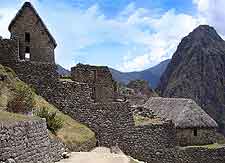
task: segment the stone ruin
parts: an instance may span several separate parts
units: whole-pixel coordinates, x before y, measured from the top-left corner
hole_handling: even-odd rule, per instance
[[[62,111],[78,121],[87,125],[96,133],[96,137],[98,141],[98,145],[109,147],[118,145],[122,151],[138,159],[151,163],[211,163],[211,159],[214,158],[213,162],[220,163],[225,163],[225,148],[213,149],[212,150],[196,148],[180,149],[176,147],[177,143],[176,138],[176,130],[174,124],[170,121],[162,121],[155,123],[147,122],[143,124],[135,124],[132,110],[139,110],[130,107],[129,102],[116,102],[116,95],[117,88],[107,67],[103,67],[77,64],[77,66],[72,68],[72,81],[60,80],[59,76],[56,70],[54,55],[54,50],[57,44],[31,3],[26,1],[16,16],[10,24],[9,29],[11,33],[11,39],[0,39],[0,64],[11,67],[17,74],[19,78],[33,87],[39,95],[43,96],[47,101],[53,104]],[[38,159],[42,162],[47,162],[44,157]],[[17,162],[30,162],[20,160]],[[0,147],[0,151],[5,149]]]
[[[112,75],[108,67],[104,66],[95,66],[79,64],[75,67],[73,67],[72,66],[71,71],[72,80],[78,82],[84,83],[88,83],[88,84],[92,90],[92,99],[97,102],[102,102],[113,101],[116,99],[117,89],[117,83],[112,79]]]

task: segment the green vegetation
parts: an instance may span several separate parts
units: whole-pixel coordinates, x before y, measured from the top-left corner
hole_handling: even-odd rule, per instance
[[[138,115],[135,115],[134,118],[135,125],[140,125],[149,121],[149,118]]]
[[[62,76],[59,78],[64,79],[71,79],[71,76],[69,75],[65,76]]]
[[[76,121],[69,116],[66,115],[59,111],[57,108],[50,104],[46,101],[40,96],[36,96],[35,98],[36,102],[36,108],[41,108],[45,107],[47,108],[49,112],[56,112],[57,114],[64,123],[62,128],[57,132],[57,136],[61,138],[67,144],[72,143],[79,144],[91,139],[93,139],[95,135],[94,134],[91,130],[84,125],[81,124]]]
[[[32,112],[34,104],[34,100],[35,94],[33,90],[27,85],[24,82],[20,81],[16,81],[11,90],[14,92],[13,98],[9,101],[7,106],[8,110],[8,111],[16,113],[27,113]]]
[[[69,116],[64,114],[57,109],[57,108],[50,104],[46,101],[40,96],[36,96],[35,98],[36,102],[35,101],[36,106],[34,107],[39,108],[47,107],[45,108],[47,108],[49,112],[56,112],[57,114],[63,122],[63,127],[56,133],[59,138],[63,140],[63,142],[70,146],[78,146],[88,141],[88,140],[92,140],[95,141],[95,134],[88,128],[84,125],[79,123],[73,119]]]
[[[0,111],[0,121],[3,122],[9,123],[14,122],[28,120],[35,119],[35,117],[26,116],[21,114],[7,112],[5,111]]]
[[[140,125],[144,125],[152,123],[153,124],[157,124],[161,122],[160,118],[151,118],[145,117],[138,115],[134,115],[134,121],[136,126]]]
[[[218,144],[225,144],[225,138],[223,134],[222,136],[222,134],[217,132],[216,135],[216,139]]]
[[[9,73],[9,68],[8,70],[4,68],[1,64],[0,67],[0,79],[1,77],[0,86],[0,110],[6,110],[8,103],[11,99],[13,91],[12,93],[11,89],[13,85],[12,83],[16,83],[12,80],[16,80],[15,79],[12,74],[14,73],[10,72]]]
[[[187,148],[191,147],[200,148],[215,149],[219,148],[224,147],[224,144],[221,144],[216,143],[207,145],[202,145],[196,146],[198,145],[194,146],[189,146],[185,148]]]
[[[29,106],[32,108],[35,113],[39,111],[44,108],[50,113],[56,113],[57,117],[63,121],[63,125],[61,129],[56,130],[56,135],[66,144],[72,146],[77,147],[82,144],[89,141],[95,141],[95,134],[89,128],[84,125],[79,123],[70,117],[60,112],[57,108],[50,104],[41,97],[35,94],[34,90],[24,83],[17,78],[15,78],[15,74],[10,68],[6,68],[0,65],[0,77],[5,75],[6,79],[0,82],[0,121],[8,122],[12,122],[26,120],[36,117],[30,117],[20,114],[6,112],[8,106],[12,104],[9,104],[18,97],[24,100],[19,100],[21,105],[25,105],[25,108]],[[26,101],[26,103],[23,102]]]
[[[6,67],[6,65],[4,68],[7,74],[8,75],[12,77],[10,78],[16,78],[17,75],[16,74],[10,67]]]
[[[62,81],[66,81],[73,82],[70,75],[66,75],[68,76],[61,76],[60,79]]]
[[[63,126],[63,120],[58,116],[56,112],[50,112],[49,109],[48,109],[45,107],[41,109],[36,112],[36,115],[41,118],[45,118],[46,120],[48,130],[50,130],[55,136],[58,130],[59,131]]]

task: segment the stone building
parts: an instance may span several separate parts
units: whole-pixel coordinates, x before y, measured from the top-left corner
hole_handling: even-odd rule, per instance
[[[46,26],[30,2],[25,2],[22,7],[18,12],[15,17],[11,22],[8,28],[11,34],[11,38],[7,40],[0,41],[0,54],[0,59],[7,61],[30,61],[46,63],[55,63],[54,54],[54,50],[57,45],[55,40],[48,30]],[[12,46],[15,50],[12,52],[10,52]]]
[[[89,65],[77,64],[77,66],[71,68],[71,72],[72,80],[77,82],[88,83],[89,85],[92,89],[92,99],[93,99],[97,102],[103,102],[112,101],[115,99],[117,91],[117,86],[116,82],[112,79],[112,75],[108,67],[106,66],[93,66]]]
[[[154,113],[162,118],[172,120],[175,125],[176,129],[176,134],[179,145],[183,146],[194,145],[198,145],[211,144],[216,142],[216,135],[217,123],[203,110],[194,101],[190,99],[178,98],[171,98],[151,97],[144,105],[144,107],[154,112]]]

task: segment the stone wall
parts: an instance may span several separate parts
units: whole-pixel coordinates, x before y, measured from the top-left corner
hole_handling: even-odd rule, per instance
[[[176,131],[177,141],[178,141],[180,146],[189,146],[199,144],[197,145],[211,144],[215,142],[216,142],[216,130],[214,129],[201,129],[197,128],[199,129],[176,129]],[[194,130],[196,130],[196,137],[194,134]]]
[[[117,140],[117,144],[123,152],[135,158],[148,163],[213,163],[211,162],[220,163],[225,163],[225,147],[216,148],[190,147],[181,147],[177,146],[176,135],[174,126],[170,121],[159,124],[148,124],[140,126],[137,126],[133,128],[128,128],[119,134],[119,139]]]
[[[56,162],[61,160],[62,158],[62,154],[66,151],[67,151],[66,145],[64,143],[63,144],[61,140],[53,135],[48,136],[50,137],[50,148],[49,153],[51,160],[51,161]]]
[[[224,154],[224,149],[206,150],[195,148],[181,149],[176,146],[176,133],[173,124],[169,123],[155,124],[151,124],[140,126],[135,126],[133,120],[132,109],[128,102],[116,102],[94,103],[91,97],[92,90],[87,83],[81,83],[73,81],[69,81],[59,80],[55,65],[29,62],[17,62],[14,64],[5,64],[14,69],[18,75],[20,79],[33,86],[38,94],[43,96],[48,101],[52,103],[62,111],[77,120],[89,126],[96,134],[98,141],[97,145],[105,146],[108,147],[117,145],[127,154],[144,161],[158,163],[210,163],[211,158],[215,158],[216,163],[220,163],[225,162],[223,154]],[[60,159],[60,152],[63,147],[56,143],[50,145],[49,150],[52,154],[48,155],[49,159],[53,158],[57,160]],[[89,149],[89,145],[83,145],[85,146],[77,150]],[[0,158],[5,161],[7,154]],[[199,158],[194,156],[196,152]],[[36,155],[33,155],[34,159],[36,159]],[[51,141],[49,142],[53,143],[56,141]],[[25,157],[28,159],[32,157]],[[14,157],[12,158],[19,159]]]
[[[128,127],[134,125],[132,113],[131,109],[128,103],[124,102],[117,102],[95,103],[94,102],[91,97],[92,91],[89,84],[72,81],[64,80],[59,80],[55,65],[32,62],[17,62],[14,64],[9,63],[4,65],[8,66],[14,69],[20,79],[29,84],[35,89],[37,93],[43,97],[49,102],[53,104],[60,110],[66,114],[70,115],[73,118],[89,126],[96,134],[100,145],[109,146],[115,144],[115,137],[114,133],[116,129],[118,131]]]
[[[130,107],[128,103],[124,102],[97,103],[93,103],[91,96],[91,90],[88,85],[89,84],[82,83],[63,81],[59,81],[54,87],[53,91],[48,98],[45,96],[48,100],[50,102],[57,106],[61,111],[82,123],[90,127],[95,133],[99,143],[99,145],[110,147],[111,145],[115,144],[116,137],[114,133],[127,128],[134,126],[133,115]]]
[[[175,128],[174,124],[170,121],[169,121],[161,123],[141,125],[130,128],[127,129],[122,131],[119,135],[118,145],[122,151],[123,151],[127,154],[137,159],[144,161],[158,163],[158,162],[163,163],[161,162],[164,158],[166,161],[166,155],[162,160],[159,155],[163,155],[164,151],[172,149],[176,146],[176,141]]]
[[[116,98],[115,97],[117,90],[116,82],[112,79],[112,76],[110,71],[108,67],[104,66],[95,66],[79,64],[75,67],[73,67],[71,68],[71,72],[72,80],[79,82],[88,83],[89,85],[92,89],[92,98],[97,102],[101,102],[112,101]]]
[[[10,63],[3,63],[0,59],[0,64],[2,64],[5,66],[11,67],[16,73],[19,78],[23,81],[32,86],[36,90],[38,94],[42,95],[43,93],[44,92],[49,91],[50,88],[49,87],[58,81],[58,74],[56,70],[56,65],[52,64],[46,64],[34,62],[26,61],[21,61]]]
[[[7,124],[1,123],[0,130],[0,162],[3,161],[3,162],[7,160],[8,159],[12,159],[14,160],[18,163],[35,163],[39,162],[42,163],[48,163],[51,161],[50,152],[49,140],[48,133],[46,125],[46,122],[43,120],[35,120],[37,121],[15,122],[17,123]]]
[[[97,138],[99,142],[98,146],[104,146],[108,147],[116,145],[119,138],[118,132],[119,134],[123,131],[133,127],[134,125],[133,115],[129,103],[125,102],[113,102],[109,103],[92,103],[88,111],[89,115],[85,117],[84,121],[95,131],[96,135]]]
[[[35,120],[30,120],[15,122],[0,122],[0,162],[4,162],[10,159],[14,160],[17,163],[48,163],[58,161],[62,158],[62,153],[66,151],[65,145],[55,138],[49,136],[49,133],[46,125],[46,121],[42,119],[37,119]]]
[[[176,162],[179,163],[224,163],[225,161],[225,147],[211,149],[207,148],[194,147],[191,147],[187,148],[181,148],[177,150],[177,155]]]
[[[5,63],[14,62],[19,59],[17,58],[19,57],[18,54],[17,43],[15,41],[8,39],[0,39],[0,59],[1,63]]]

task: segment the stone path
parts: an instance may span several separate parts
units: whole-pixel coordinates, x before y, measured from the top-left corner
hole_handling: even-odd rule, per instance
[[[57,163],[130,163],[130,159],[124,155],[120,155],[108,153],[104,153],[90,152],[76,152],[72,153],[70,158],[68,159],[63,160]]]
[[[68,159],[63,160],[57,163],[130,163],[130,158],[123,154],[115,154],[111,153],[110,149],[102,147],[97,147],[99,148],[96,148],[90,152],[75,152],[71,153],[71,157]]]

